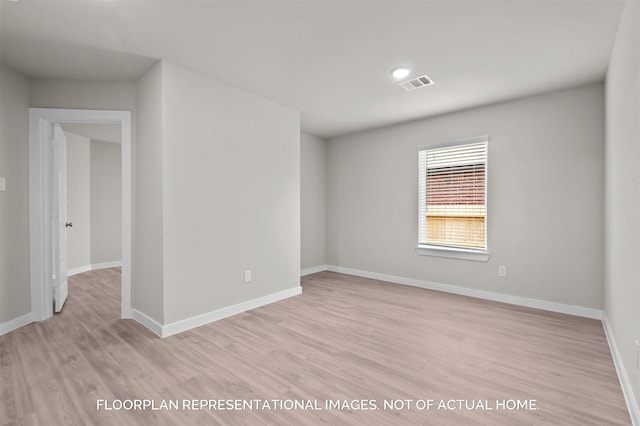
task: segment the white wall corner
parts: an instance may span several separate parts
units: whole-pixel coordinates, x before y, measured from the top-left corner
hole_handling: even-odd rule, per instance
[[[33,313],[29,313],[24,315],[4,323],[0,324],[0,336],[7,333],[11,332],[19,328],[34,322],[35,321]]]
[[[300,275],[301,277],[315,273],[321,272],[329,270],[329,265],[324,264],[326,265],[321,265],[313,267],[307,268],[301,270]]]
[[[162,337],[167,337],[179,333],[229,317],[240,313],[266,305],[291,297],[302,294],[302,287],[298,286],[285,290],[274,293],[227,307],[213,311],[163,326],[160,335]]]
[[[630,379],[626,372],[622,359],[615,340],[613,333],[605,311],[602,321],[605,333],[608,343],[610,347],[614,364],[623,393],[631,419],[633,426],[640,426],[640,409],[634,394]]]
[[[160,337],[164,337],[163,334],[163,326],[159,323],[145,314],[137,310],[132,309],[131,313],[132,319],[133,319],[151,331],[155,334]]]
[[[392,283],[428,289],[477,298],[550,311],[560,313],[601,320],[603,314],[602,310],[541,300],[470,288],[397,276],[378,273],[331,265],[329,265],[327,270],[336,272],[384,281]]]

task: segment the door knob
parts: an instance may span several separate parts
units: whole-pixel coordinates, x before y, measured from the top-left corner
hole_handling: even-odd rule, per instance
[[[66,228],[71,227],[73,226],[72,222],[66,222],[65,225]]]

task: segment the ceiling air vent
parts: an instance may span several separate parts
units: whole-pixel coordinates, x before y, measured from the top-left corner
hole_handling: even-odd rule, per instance
[[[409,91],[428,86],[435,83],[425,74],[408,80],[406,80],[398,83],[404,90]]]

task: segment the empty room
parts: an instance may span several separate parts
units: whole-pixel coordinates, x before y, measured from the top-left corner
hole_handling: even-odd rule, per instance
[[[0,425],[316,425],[640,425],[640,0],[289,0],[0,0]]]

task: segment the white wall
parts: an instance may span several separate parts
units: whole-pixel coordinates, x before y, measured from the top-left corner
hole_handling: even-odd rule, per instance
[[[32,81],[30,89],[30,107],[53,108],[88,109],[125,110],[135,111],[135,83],[82,81],[50,79],[40,79]]]
[[[300,269],[305,269],[326,265],[326,220],[327,198],[327,142],[323,139],[301,131],[300,140],[300,166],[301,170],[300,185],[301,192],[300,196],[301,214],[301,262]]]
[[[169,63],[164,63],[163,72],[164,132],[163,180],[164,192],[164,289],[165,323],[171,323],[278,292],[299,287],[300,257],[300,140],[299,113],[246,92],[234,88],[203,75]],[[243,270],[253,270],[252,283],[243,283]]]
[[[602,309],[603,248],[603,178],[604,94],[602,84],[597,84],[446,115],[329,140],[328,229],[327,262],[332,265],[596,309]],[[415,255],[417,236],[417,146],[489,134],[488,203],[488,243],[492,258],[486,263]],[[508,266],[508,276],[502,279],[497,276],[498,265]]]
[[[137,121],[136,125],[135,176],[134,193],[135,205],[133,223],[133,236],[134,240],[132,274],[132,308],[142,313],[160,324],[164,324],[164,312],[163,299],[164,289],[163,266],[163,133],[164,117],[163,113],[162,64],[160,63],[139,80],[136,87]]]
[[[3,134],[13,129],[23,140],[11,147],[14,151],[9,157],[21,179],[8,179],[19,192],[23,205],[15,210],[19,219],[11,219],[11,231],[17,235],[9,255],[21,259],[25,276],[17,294],[4,298],[12,308],[1,312],[8,320],[29,312],[30,302],[28,269],[28,107],[132,110],[134,114],[134,239],[132,297],[133,309],[162,325],[286,290],[299,288],[300,254],[300,182],[299,113],[179,67],[160,63],[135,84],[52,80],[28,81],[11,72],[3,80],[3,84],[13,89],[13,93],[2,97],[12,107],[3,111]],[[247,285],[242,282],[244,269],[253,269],[253,282]],[[21,124],[11,129],[4,121]],[[10,274],[21,272],[20,268],[12,268]]]
[[[90,149],[90,185],[91,201],[90,205],[91,221],[91,264],[95,265],[105,263],[118,262],[122,260],[121,248],[122,240],[121,236],[122,230],[122,189],[121,144],[91,140]]]
[[[604,294],[605,312],[615,338],[616,344],[633,389],[636,401],[640,406],[640,373],[636,367],[634,339],[640,341],[640,112],[640,2],[628,1],[621,22],[606,79],[607,94],[606,98],[607,114],[605,164],[605,257]]]
[[[68,219],[73,223],[73,227],[69,228],[68,241],[69,269],[84,268],[94,265],[121,261],[121,213],[122,209],[121,186],[121,148],[119,144],[93,140],[65,131],[67,138]]]
[[[29,156],[28,131],[28,110],[29,82],[26,77],[0,64],[0,176],[6,178],[6,190],[0,193],[0,330],[3,323],[31,313],[29,246]]]
[[[69,132],[65,132],[67,140],[67,220],[73,223],[73,227],[68,228],[68,268],[71,270],[91,265],[91,204],[90,200],[91,192],[90,139]]]

